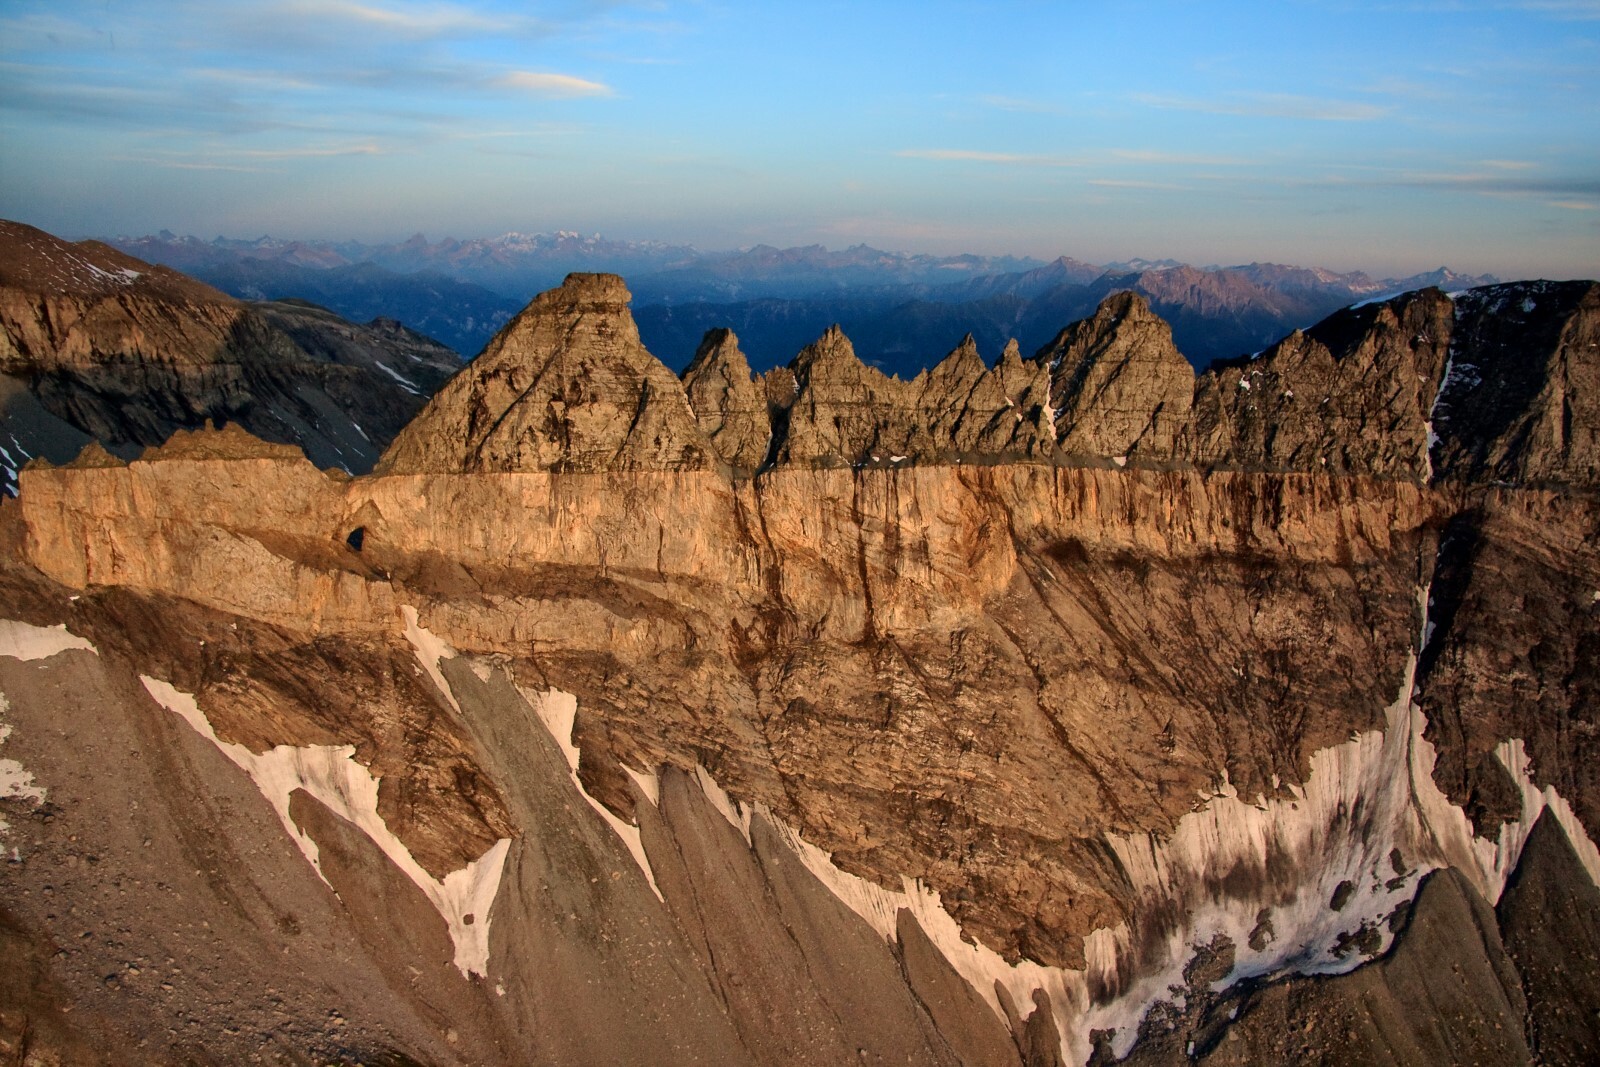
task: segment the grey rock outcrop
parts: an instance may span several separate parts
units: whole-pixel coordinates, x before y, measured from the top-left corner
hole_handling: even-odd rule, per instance
[[[395,324],[354,325],[312,306],[273,303],[245,304],[167,268],[152,266],[92,241],[74,245],[22,224],[0,221],[0,377],[13,384],[5,389],[2,444],[8,439],[27,453],[59,461],[86,436],[127,457],[207,420],[239,422],[263,438],[300,445],[317,464],[365,472],[432,391],[460,365],[453,352]]]

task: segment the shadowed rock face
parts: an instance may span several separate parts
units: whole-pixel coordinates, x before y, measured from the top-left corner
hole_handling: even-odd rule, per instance
[[[1359,473],[1423,480],[1428,477],[1429,422],[1452,334],[1452,302],[1436,290],[1426,290],[1389,301],[1340,311],[1309,331],[1293,333],[1253,360],[1221,367],[1199,378],[1183,453],[1197,463],[1249,468]]]
[[[1534,282],[1477,289],[1457,295],[1455,321],[1449,349],[1448,375],[1437,400],[1435,467],[1453,480],[1594,486],[1600,479],[1600,286],[1592,282]]]
[[[206,421],[237,421],[262,438],[298,444],[320,465],[365,471],[431,392],[460,364],[449,349],[391,323],[356,326],[317,308],[277,303],[245,304],[166,268],[155,267],[93,242],[72,245],[30,227],[0,220],[0,376],[28,393],[49,416],[72,429],[51,426],[10,397],[4,402],[0,444],[17,443],[26,453],[64,462],[81,442],[71,431],[86,435],[127,457],[164,440],[176,429],[197,427]]]
[[[1555,819],[1542,814],[1529,837],[1516,872],[1508,884],[1497,910],[1505,946],[1520,973],[1529,1008],[1529,1042],[1542,1064],[1576,1065],[1592,1061],[1600,1043],[1600,890],[1587,876],[1570,841]]]

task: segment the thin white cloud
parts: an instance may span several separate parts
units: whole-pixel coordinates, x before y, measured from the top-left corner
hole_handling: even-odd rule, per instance
[[[497,79],[497,83],[506,87],[549,97],[569,98],[613,96],[615,91],[609,86],[602,83],[566,74],[528,71],[514,71]]]
[[[1515,6],[1525,10],[1550,15],[1557,18],[1586,21],[1591,20],[1600,20],[1600,3],[1595,0],[1523,0]]]
[[[357,144],[341,145],[307,146],[279,149],[246,150],[233,153],[244,158],[269,160],[301,158],[320,158],[346,156],[374,156],[388,154],[386,150],[371,141]]]
[[[259,173],[264,169],[257,167],[218,163],[186,161],[146,157],[126,156],[111,156],[112,161],[183,170]]]
[[[1045,114],[1060,114],[1064,112],[1063,108],[1051,102],[1000,95],[989,94],[978,97],[980,104],[996,109],[1015,112]]]
[[[446,3],[417,3],[395,4],[359,3],[343,0],[290,0],[282,6],[294,16],[315,19],[342,19],[407,35],[429,37],[484,34],[508,30],[516,24],[513,20],[488,16],[461,5]]]
[[[1160,164],[1204,166],[1242,166],[1251,165],[1251,160],[1234,157],[1178,154],[1154,150],[1128,149],[1114,149],[1109,153],[1116,159],[1137,162]]]
[[[1030,166],[1069,167],[1084,165],[1083,161],[1064,157],[959,149],[903,149],[895,153],[897,157],[935,161],[992,163]]]
[[[1185,190],[1190,187],[1178,184],[1133,180],[1105,179],[1089,179],[1086,184],[1097,187],[1108,188],[1152,190]]]
[[[1569,210],[1582,211],[1593,211],[1600,210],[1600,203],[1578,200],[1555,200],[1546,202],[1548,206]]]
[[[1279,93],[1234,94],[1217,98],[1182,97],[1151,94],[1136,94],[1133,100],[1151,107],[1223,115],[1342,122],[1374,121],[1390,114],[1391,108],[1363,102],[1321,98]]]

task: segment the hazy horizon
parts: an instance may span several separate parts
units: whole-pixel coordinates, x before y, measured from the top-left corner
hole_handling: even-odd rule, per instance
[[[1400,277],[1440,267],[1511,278],[1600,276],[1600,0],[1350,2],[1306,0],[1277,4],[867,4],[557,3],[252,0],[225,5],[163,0],[128,9],[80,0],[20,0],[0,18],[0,214],[68,236],[183,234],[377,241],[565,230],[711,249],[858,245],[911,253],[1077,258],[1092,263],[1171,258],[1197,264],[1274,262]]]

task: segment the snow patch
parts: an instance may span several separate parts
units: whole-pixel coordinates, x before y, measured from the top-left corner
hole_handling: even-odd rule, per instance
[[[697,764],[695,771],[695,779],[710,802],[735,829],[739,830],[748,844],[752,843],[750,826],[752,815],[752,809],[732,799],[720,786],[705,768]]]
[[[387,374],[403,387],[407,391],[419,396],[424,395],[411,380],[405,377],[381,360],[374,360],[376,366]]]
[[[24,662],[45,659],[67,650],[82,649],[98,654],[96,647],[85,639],[70,633],[64,623],[53,627],[41,627],[18,621],[0,619],[0,656],[12,657]]]
[[[587,792],[578,774],[580,751],[573,739],[577,702],[575,695],[552,689],[541,693],[518,686],[518,690],[533,708],[541,721],[566,758],[572,783],[582,797],[597,812],[623,843],[635,860],[658,899],[663,899],[644,849],[639,828],[623,821]],[[655,777],[628,770],[654,805],[658,803],[659,785],[646,786],[645,782]]]
[[[35,806],[44,802],[46,790],[36,783],[32,774],[23,767],[19,761],[7,758],[0,758],[0,800],[32,800]],[[4,746],[13,729],[9,724],[0,721],[0,747]],[[9,704],[4,695],[0,692],[0,716],[9,711]],[[10,829],[9,823],[0,816],[0,834]]]
[[[1404,294],[1406,290],[1395,290],[1349,305],[1347,309],[1352,310],[1386,302]]]
[[[288,834],[325,882],[316,842],[297,827],[290,814],[290,797],[297,788],[305,791],[333,812],[358,827],[415,883],[446,921],[455,947],[454,963],[464,976],[488,974],[490,913],[511,841],[501,838],[478,859],[436,881],[389,828],[377,811],[379,782],[367,768],[356,762],[354,745],[294,747],[282,744],[258,755],[243,745],[221,741],[192,695],[177,690],[167,682],[141,675],[145,688],[159,704],[178,715],[248,775],[272,806]]]

